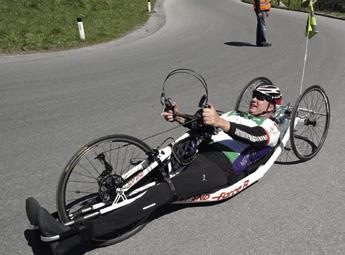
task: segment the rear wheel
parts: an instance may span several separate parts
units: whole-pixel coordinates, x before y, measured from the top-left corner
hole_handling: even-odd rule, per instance
[[[110,204],[114,201],[116,194],[116,188],[121,187],[124,182],[122,176],[135,166],[147,159],[149,153],[151,149],[147,144],[136,138],[124,135],[110,135],[94,140],[80,149],[67,164],[59,180],[57,192],[57,207],[60,220],[65,223],[80,218],[83,210],[98,203]],[[133,235],[139,231],[144,227],[148,216],[119,231],[94,239],[97,242],[101,245],[109,245],[123,240]]]
[[[330,120],[330,107],[328,98],[324,90],[319,85],[314,85],[305,90],[302,95],[300,95],[295,104],[292,114],[292,118],[290,124],[290,140],[292,149],[297,157],[302,161],[307,161],[314,157],[320,150],[324,143],[328,132]]]
[[[237,100],[235,108],[235,111],[247,112],[249,108],[250,103],[252,98],[252,93],[255,88],[259,85],[270,85],[274,84],[267,78],[263,77],[258,77],[249,82],[242,90]]]

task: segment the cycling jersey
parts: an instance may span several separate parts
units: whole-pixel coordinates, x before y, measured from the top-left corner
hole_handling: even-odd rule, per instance
[[[273,147],[277,144],[279,137],[279,131],[276,123],[272,120],[268,118],[255,116],[248,113],[243,113],[231,111],[222,115],[221,118],[222,118],[230,122],[230,130],[227,132],[220,132],[216,135],[212,136],[212,140],[223,144],[227,147],[231,148],[237,151],[239,147],[258,146],[268,146]]]
[[[234,171],[238,173],[244,170],[270,152],[277,143],[280,135],[280,133],[276,123],[268,118],[255,116],[248,113],[243,113],[232,111],[222,115],[221,118],[222,118],[230,122],[230,128],[228,132],[221,131],[217,134],[212,136],[212,141],[208,144],[201,147],[201,151],[204,151],[206,147],[212,147],[212,149],[207,148],[207,151],[213,150],[222,152],[231,163]],[[228,170],[226,164],[222,163],[223,167],[225,171]],[[212,156],[215,160],[219,155],[218,153]]]

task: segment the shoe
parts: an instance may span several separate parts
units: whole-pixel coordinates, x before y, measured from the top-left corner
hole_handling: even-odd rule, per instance
[[[265,42],[263,43],[257,44],[257,47],[270,47],[273,45],[270,43]]]
[[[70,227],[66,226],[55,219],[45,208],[41,207],[40,207],[39,211],[38,209],[37,219],[40,230],[43,236],[49,237],[51,236],[55,236],[60,234],[71,229]]]
[[[26,199],[26,211],[27,217],[29,220],[30,224],[34,226],[38,226],[38,220],[37,218],[38,212],[41,207],[38,202],[37,200],[32,197],[30,197]]]

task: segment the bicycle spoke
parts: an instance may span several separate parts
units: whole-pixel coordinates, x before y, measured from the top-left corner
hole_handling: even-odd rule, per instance
[[[144,143],[137,139],[131,137],[119,135],[114,135],[103,138],[88,146],[81,148],[74,158],[73,156],[74,161],[69,162],[63,174],[65,175],[63,186],[59,182],[58,192],[63,196],[58,205],[59,215],[64,215],[64,222],[70,220],[68,212],[78,211],[76,218],[82,211],[79,209],[85,207],[86,203],[91,205],[99,202],[107,203],[111,202],[115,199],[118,185],[122,185],[121,176],[133,168],[133,166],[145,159],[151,149]],[[113,170],[110,174],[105,174],[106,163],[111,165]],[[105,162],[99,159],[103,153]],[[137,157],[141,161],[136,160]]]
[[[303,160],[307,160],[315,156],[323,145],[327,134],[329,123],[329,105],[327,97],[320,86],[314,85],[306,90],[299,99],[295,106],[297,110],[295,113],[294,118],[298,117],[304,120],[304,126],[297,125],[295,130],[293,130],[294,134],[292,137],[293,145],[292,147],[296,155]]]
[[[87,173],[91,175],[86,175],[81,173],[75,172],[73,173],[79,174],[79,175],[93,179],[95,179],[96,181],[97,177],[93,176],[91,172],[80,163],[80,168],[81,168],[87,172]],[[78,171],[81,169],[76,169],[76,171]]]
[[[100,174],[100,173],[89,158],[90,157],[85,156],[86,159],[94,170],[96,171],[99,176]]]

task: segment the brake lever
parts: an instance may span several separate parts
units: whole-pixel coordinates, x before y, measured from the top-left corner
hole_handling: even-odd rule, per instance
[[[174,108],[175,108],[172,102],[171,98],[166,98],[164,101],[164,112],[166,112],[170,111],[170,110],[174,112]]]

